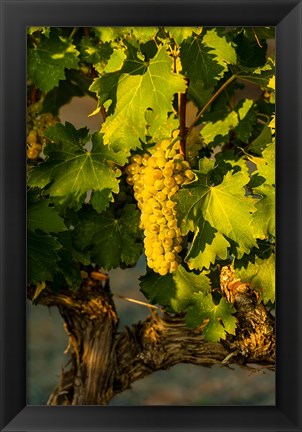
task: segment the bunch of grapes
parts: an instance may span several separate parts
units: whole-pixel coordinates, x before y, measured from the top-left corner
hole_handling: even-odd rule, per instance
[[[46,113],[34,118],[31,124],[31,128],[28,133],[27,138],[27,158],[33,160],[37,159],[42,149],[42,148],[46,141],[44,134],[45,130],[51,125],[54,125],[59,120],[50,113]]]
[[[141,211],[141,227],[144,231],[144,243],[148,266],[161,275],[174,272],[181,261],[179,254],[182,249],[182,239],[179,228],[177,224],[176,211],[175,207],[176,203],[171,199],[176,193],[182,185],[192,181],[195,177],[188,162],[184,160],[183,156],[179,155],[180,143],[176,142],[172,147],[170,141],[166,140],[156,146],[152,154],[146,153],[142,155],[137,154],[132,157],[131,164],[127,166],[126,170],[127,174],[127,183],[133,186],[135,198]]]

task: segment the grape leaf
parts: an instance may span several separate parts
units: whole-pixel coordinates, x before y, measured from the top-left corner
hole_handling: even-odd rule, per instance
[[[213,88],[217,83],[220,78],[221,73],[225,68],[218,63],[214,55],[210,53],[211,49],[204,44],[201,37],[194,36],[196,37],[189,38],[183,42],[180,48],[180,56],[182,67],[182,73],[189,78],[189,82],[195,82],[199,80],[202,80],[204,88]]]
[[[98,191],[92,192],[90,200],[90,202],[96,211],[99,213],[103,212],[107,208],[109,204],[112,200],[112,193],[111,189],[107,188],[109,189],[103,189],[102,191]]]
[[[38,31],[39,32],[40,32],[45,36],[48,38],[50,33],[50,27],[30,27],[27,29],[27,33],[30,35],[31,35]]]
[[[257,165],[257,169],[251,179],[251,185],[255,178],[265,179],[265,182],[253,188],[253,193],[263,196],[256,205],[256,211],[253,215],[253,221],[252,223],[255,236],[261,239],[268,238],[269,235],[275,236],[275,157],[275,144],[273,143],[267,145],[265,149],[262,153],[263,158],[258,157],[253,159]]]
[[[254,201],[251,197],[246,197],[244,187],[249,181],[249,176],[241,171],[234,174],[228,172],[221,183],[216,186],[209,186],[207,180],[207,176],[195,170],[197,176],[197,180],[185,186],[179,191],[175,200],[177,203],[177,215],[181,231],[185,235],[189,230],[193,231],[197,225],[196,221],[199,221],[201,215],[214,228],[219,232],[236,243],[237,251],[239,257],[248,252],[252,247],[256,245],[251,224],[252,220],[251,215],[255,210]]]
[[[60,263],[61,264],[58,273],[54,276],[52,288],[56,285],[58,289],[66,287],[66,285],[72,289],[76,289],[81,286],[82,279],[80,272],[79,263],[73,259],[73,255],[70,249],[63,248],[59,251]],[[61,281],[62,277],[63,277],[64,282]],[[58,284],[58,282],[59,281],[62,283]]]
[[[253,127],[253,123],[256,118],[256,114],[252,108],[253,104],[253,101],[249,99],[244,99],[239,102],[235,110],[231,111],[224,119],[219,120],[215,122],[207,122],[200,132],[205,144],[209,145],[215,141],[216,137],[221,136],[222,138],[228,135],[231,129],[235,129],[236,134],[243,142],[247,142],[252,132]]]
[[[238,113],[239,121],[238,125],[235,128],[235,134],[238,139],[247,144],[251,135],[253,131],[256,119],[256,113],[254,105],[254,101],[250,99],[245,99],[240,101],[236,109]]]
[[[273,143],[268,144],[262,153],[263,159],[259,158],[256,159],[255,162],[257,166],[257,171],[255,171],[255,174],[258,174],[266,179],[266,183],[270,185],[274,185],[275,183],[275,144]]]
[[[196,274],[186,271],[183,266],[179,265],[177,269],[173,274],[173,278],[176,288],[176,296],[171,299],[171,305],[174,311],[179,312],[183,311],[191,302],[192,294],[199,291],[206,292],[210,292],[210,281],[204,273]]]
[[[210,178],[210,182],[216,185],[222,182],[224,177],[229,170],[234,173],[240,171],[240,170],[244,173],[249,174],[249,168],[245,159],[234,152],[234,150],[227,150],[223,149],[222,151],[218,151],[215,155],[215,169],[211,173]]]
[[[252,224],[254,232],[254,236],[257,238],[264,239],[270,236],[268,235],[275,236],[275,189],[272,185],[264,184],[259,187],[254,189],[255,193],[262,195],[262,197],[256,204],[256,211],[253,215],[253,220]]]
[[[267,126],[265,125],[260,133],[251,143],[248,148],[250,152],[260,155],[265,148],[266,148],[268,144],[272,143],[272,136],[271,129]]]
[[[143,75],[146,70],[146,62],[139,57],[140,53],[136,47],[134,47],[129,43],[125,44],[127,48],[126,53],[126,58],[120,70],[108,73],[103,73],[100,77],[96,78],[90,87],[90,91],[96,93],[98,98],[98,104],[96,110],[91,115],[97,114],[104,103],[111,100],[111,104],[108,110],[107,115],[113,114],[116,106],[117,94],[117,89],[120,81],[121,83],[129,74],[134,75]],[[121,58],[125,56],[125,51],[124,47],[119,47],[120,54],[117,56]],[[102,62],[102,73],[106,66]]]
[[[54,207],[49,207],[49,200],[41,198],[38,202],[32,202],[28,199],[27,224],[28,229],[33,232],[36,230],[41,230],[47,233],[57,233],[63,231],[67,229],[62,218],[58,214]]]
[[[225,71],[228,69],[227,64],[236,64],[237,60],[236,56],[236,52],[231,43],[227,41],[224,36],[218,36],[216,29],[212,29],[207,31],[203,38],[203,42],[211,49],[209,53],[214,55],[216,60],[218,64],[222,66]]]
[[[159,27],[95,27],[94,30],[96,34],[102,42],[110,42],[122,38],[131,41],[133,44],[136,39],[139,43],[143,43],[155,37]]]
[[[137,39],[137,41],[141,44],[145,43],[152,39],[154,39],[158,31],[158,27],[133,27],[132,30],[131,28],[133,36]]]
[[[121,69],[123,65],[126,58],[126,55],[124,49],[118,48],[119,49],[114,49],[104,69],[104,72],[107,73],[115,72]]]
[[[91,257],[91,261],[107,270],[118,267],[122,264],[129,266],[135,265],[139,258],[142,251],[141,234],[139,228],[140,213],[134,204],[127,204],[122,210],[119,217],[115,215],[112,209],[108,209],[107,211],[100,214],[88,207],[83,208],[79,213],[78,217],[79,222],[75,228],[74,233],[74,242],[75,246],[78,250],[85,251]]]
[[[160,123],[160,125],[156,124],[154,117],[154,112],[150,110],[147,110],[145,118],[148,125],[147,128],[147,133],[151,138],[153,142],[159,142],[165,139],[171,138],[173,131],[179,128],[179,120],[175,117],[173,113],[168,116],[167,120]]]
[[[172,311],[177,312],[185,311],[187,307],[191,304],[193,292],[210,292],[210,281],[204,273],[196,274],[186,271],[182,265],[179,265],[176,271],[171,274],[162,276],[149,270],[146,275],[140,277],[140,285],[142,293],[154,304],[159,304],[162,306],[169,307]]]
[[[101,73],[106,66],[109,59],[113,51],[113,49],[109,43],[103,43],[99,44],[93,39],[89,37],[82,37],[81,41],[79,46],[81,54],[81,58],[88,63],[93,64],[96,70]]]
[[[269,57],[264,66],[260,66],[255,69],[255,67],[239,67],[236,73],[237,77],[250,82],[257,84],[263,88],[267,88],[269,84],[271,79],[275,73],[275,67],[274,62]]]
[[[266,304],[268,301],[275,302],[275,255],[272,253],[268,258],[262,259],[256,255],[254,263],[250,261],[247,266],[247,268],[241,267],[235,267],[236,277],[240,278],[244,282],[249,282],[252,288],[256,290],[260,293],[263,300]]]
[[[269,126],[270,129],[272,134],[275,134],[275,115],[273,115],[271,120],[268,126]]]
[[[245,28],[235,37],[234,42],[236,45],[236,50],[238,57],[239,62],[242,66],[247,67],[253,68],[265,65],[266,59],[267,45],[265,39],[262,39],[260,47],[256,39],[255,34],[259,35],[254,28]],[[260,31],[259,36],[260,38]]]
[[[208,101],[209,101],[213,94],[213,89],[211,88],[207,88],[204,84],[203,80],[202,79],[198,79],[194,81],[190,81],[189,84],[187,95],[189,99],[193,101],[196,106],[200,108],[203,108]]]
[[[73,45],[71,39],[63,38],[57,31],[56,38],[54,32],[57,30],[53,30],[52,37],[42,39],[39,45],[29,49],[27,62],[29,78],[32,79],[36,86],[41,90],[45,92],[49,91],[58,85],[60,80],[65,79],[65,68],[69,69],[78,67],[78,59],[79,51],[77,51],[75,45]]]
[[[146,129],[146,123],[145,114],[147,109],[152,109],[158,125],[163,121],[166,121],[168,112],[172,110],[172,100],[175,93],[185,91],[186,85],[183,77],[172,72],[171,69],[172,60],[167,53],[165,47],[161,47],[154,58],[150,60],[148,67],[143,75],[123,75],[119,81],[117,91],[117,102],[114,114],[106,118],[105,122],[102,126],[102,130],[104,134],[104,143],[110,146],[113,150],[117,151],[121,150],[130,154],[130,150],[141,146],[140,139],[144,140]]]
[[[194,305],[190,307],[186,315],[186,322],[189,327],[198,327],[205,319],[209,320],[204,329],[203,332],[205,339],[215,342],[226,338],[227,334],[235,334],[236,326],[236,319],[232,314],[235,310],[232,304],[228,302],[223,298],[221,298],[218,304],[214,304],[211,294],[207,293],[200,292],[193,294]]]
[[[104,43],[113,41],[118,38],[126,34],[126,30],[127,31],[125,27],[109,27],[105,26],[107,27],[94,27],[93,29],[97,37],[98,37],[100,41],[104,42]],[[130,32],[130,28],[128,28],[128,32]]]
[[[58,241],[53,237],[49,235],[39,235],[29,231],[27,238],[27,273],[28,283],[39,283],[53,280],[53,275],[58,269],[59,256],[58,251],[62,247]]]
[[[91,263],[90,257],[81,251],[76,248],[74,242],[74,237],[76,233],[75,227],[80,223],[77,217],[77,213],[74,213],[72,222],[74,228],[67,231],[61,232],[57,234],[57,238],[60,243],[63,247],[63,251],[67,251],[71,258],[68,258],[68,262],[72,260],[72,267],[75,267],[75,263],[80,263],[86,266],[90,265]],[[64,266],[61,266],[61,272],[65,273],[65,268],[66,266],[64,262]],[[62,249],[58,254],[62,255]]]
[[[83,145],[88,138],[86,129],[77,131],[71,124],[67,123],[65,126],[59,124],[48,128],[44,135],[57,143],[51,143],[46,147],[45,153],[48,157],[46,161],[42,162],[30,171],[28,183],[30,186],[43,188],[47,187],[47,192],[61,205],[68,204],[77,206],[85,201],[87,190],[98,191],[109,190],[118,193],[119,187],[117,178],[115,171],[107,163],[107,161],[113,161],[121,165],[124,160],[124,155],[112,153],[103,143],[101,135],[96,133],[92,137],[92,142],[93,146],[91,151],[87,151]],[[109,204],[109,197],[105,196],[103,205]]]
[[[202,28],[198,27],[165,27],[165,30],[167,30],[172,38],[173,38],[178,45],[181,45],[182,42],[192,36],[193,33],[197,34],[201,34]]]
[[[185,258],[185,259],[190,269],[202,270],[203,268],[207,269],[214,263],[217,256],[222,259],[226,259],[228,254],[227,249],[230,245],[223,235],[215,229],[201,216],[196,222],[196,226],[192,243]]]
[[[146,275],[140,277],[140,288],[142,292],[149,301],[153,304],[159,304],[164,307],[171,307],[171,299],[175,296],[176,290],[172,274],[168,274],[164,276],[159,275],[159,274],[152,271],[148,271]]]
[[[226,137],[224,136],[228,135],[231,128],[234,128],[239,124],[238,115],[235,111],[231,111],[223,120],[219,120],[216,122],[208,122],[202,129],[200,133],[202,137],[205,144],[208,145],[214,141],[217,136]]]

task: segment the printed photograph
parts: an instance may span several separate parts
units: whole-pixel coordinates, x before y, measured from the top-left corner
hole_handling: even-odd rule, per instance
[[[27,205],[27,405],[196,406],[275,406],[275,132],[275,27],[149,27],[27,27],[27,134],[26,138]]]

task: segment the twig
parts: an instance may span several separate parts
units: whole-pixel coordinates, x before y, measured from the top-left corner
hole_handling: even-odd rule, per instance
[[[74,27],[69,37],[72,38],[74,36],[78,29],[78,27]]]
[[[151,309],[154,309],[161,310],[161,308],[157,306],[153,305],[137,300],[120,295],[113,293],[113,297],[114,296],[121,299],[138,304],[145,306]]]
[[[263,47],[260,42],[256,33],[253,27],[252,26],[252,30],[254,34],[255,40],[256,38],[257,43],[260,48],[264,48]]]
[[[188,135],[189,135],[193,128],[204,113],[209,107],[216,99],[225,89],[237,76],[234,73],[217,91],[209,100],[204,106],[200,112],[199,112],[195,118],[192,123],[187,130],[187,132],[185,136],[185,140],[186,139]]]

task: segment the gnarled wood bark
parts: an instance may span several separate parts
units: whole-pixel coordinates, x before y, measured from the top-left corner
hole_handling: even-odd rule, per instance
[[[117,332],[118,320],[111,294],[107,284],[100,281],[89,279],[79,291],[54,293],[50,292],[40,298],[39,303],[49,306],[57,306],[65,322],[65,327],[69,337],[69,345],[68,349],[71,358],[67,368],[62,372],[60,381],[50,398],[48,404],[53,405],[106,405],[117,394],[129,388],[133,382],[161,369],[167,369],[179,363],[189,363],[209,367],[215,364],[226,365],[230,363],[237,364],[256,363],[273,369],[275,362],[275,346],[274,319],[264,306],[259,302],[256,294],[248,285],[234,279],[234,273],[231,268],[224,268],[221,274],[221,290],[228,300],[235,304],[237,311],[238,329],[235,336],[230,336],[220,343],[208,342],[203,338],[202,329],[206,322],[200,328],[192,330],[187,327],[182,317],[156,313],[151,310],[151,316],[120,333]],[[33,294],[29,288],[29,297],[32,298]]]

